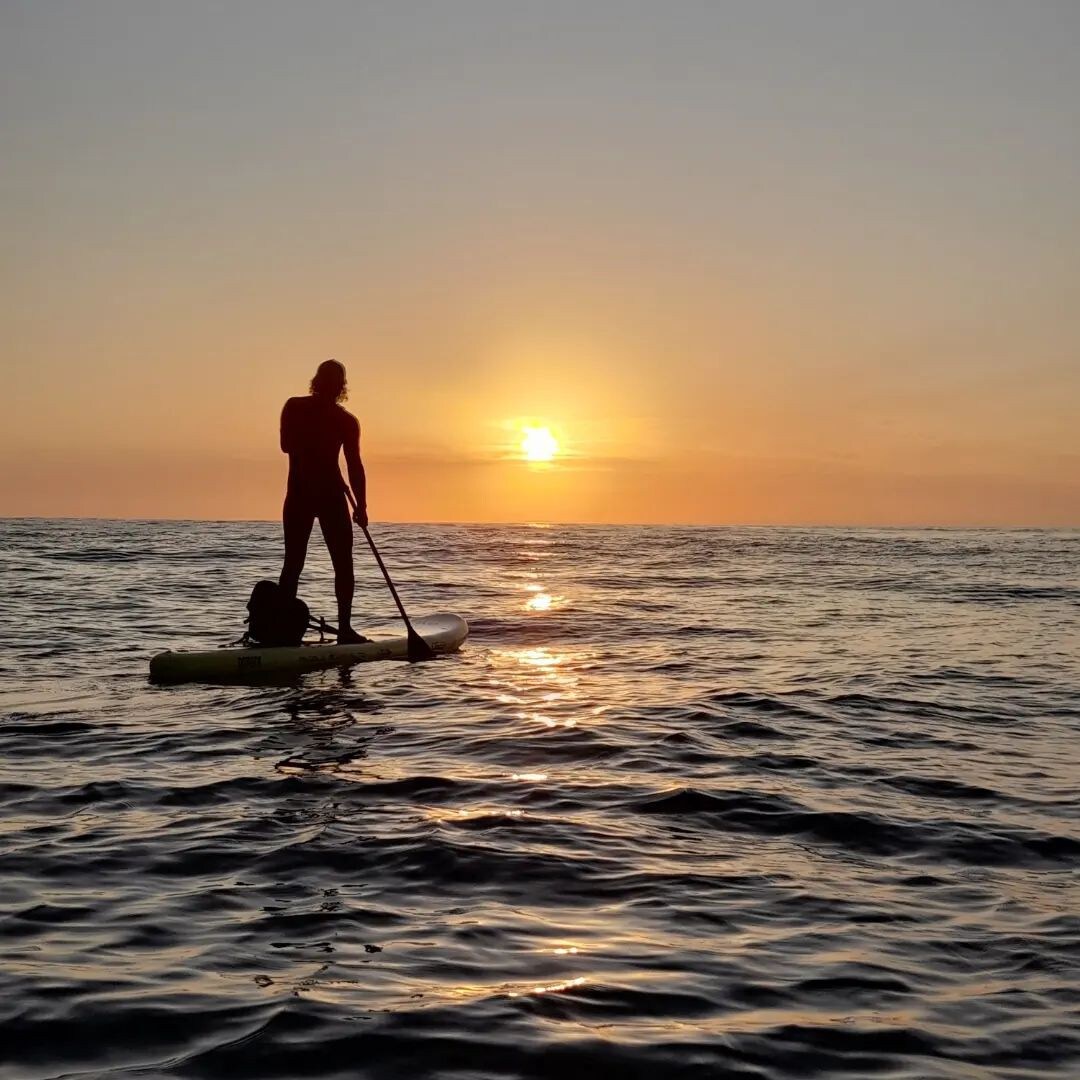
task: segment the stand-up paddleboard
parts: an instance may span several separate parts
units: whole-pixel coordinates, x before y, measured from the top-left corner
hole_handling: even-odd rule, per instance
[[[197,681],[210,682],[240,680],[268,675],[281,676],[315,670],[389,659],[406,659],[408,655],[408,637],[404,636],[381,638],[355,645],[309,644],[293,647],[250,647],[224,648],[206,651],[168,651],[157,654],[150,660],[150,676],[153,681],[171,683]],[[414,619],[412,626],[437,655],[457,651],[468,635],[468,626],[465,620],[454,614],[442,613]]]

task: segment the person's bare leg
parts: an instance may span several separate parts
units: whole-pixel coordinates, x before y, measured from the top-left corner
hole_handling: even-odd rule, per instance
[[[307,548],[315,516],[306,508],[287,496],[283,508],[283,524],[285,555],[279,582],[280,587],[285,594],[291,597],[295,597],[298,587],[299,579],[305,564]]]
[[[335,575],[335,590],[338,612],[338,642],[367,640],[354,632],[351,625],[352,606],[355,586],[352,545],[352,526],[347,503],[343,494],[339,504],[319,515],[320,527],[329,552]]]

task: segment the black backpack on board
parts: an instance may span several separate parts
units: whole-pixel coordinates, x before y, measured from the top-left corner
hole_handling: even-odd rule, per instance
[[[278,583],[264,579],[256,584],[247,605],[249,611],[247,637],[252,643],[262,646],[299,646],[310,623],[310,613],[306,604],[297,597],[290,597],[283,593]]]

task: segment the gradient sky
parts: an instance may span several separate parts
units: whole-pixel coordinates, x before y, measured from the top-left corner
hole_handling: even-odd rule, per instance
[[[349,367],[376,519],[1080,525],[1080,3],[1066,2],[550,2],[205,2],[1,0],[0,37],[3,395],[0,405],[0,515],[270,518],[278,515],[285,465],[276,443],[279,408],[329,355]],[[511,459],[524,420],[549,424],[568,453],[546,469]]]

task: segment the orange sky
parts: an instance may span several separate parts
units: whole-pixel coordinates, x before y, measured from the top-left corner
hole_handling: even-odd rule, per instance
[[[1067,42],[1080,40],[1078,9],[981,4],[976,24],[960,10],[874,10],[854,24],[841,3],[811,21],[798,4],[735,10],[595,5],[529,10],[464,2],[453,25],[434,24],[415,7],[331,7],[314,21],[298,6],[223,9],[191,4],[153,13],[105,2],[97,6],[11,5],[0,18],[9,176],[5,183],[2,319],[5,395],[0,408],[0,515],[270,518],[278,513],[285,468],[275,430],[281,405],[328,355],[347,364],[370,476],[372,517],[388,520],[1080,525],[1080,217],[1080,77]],[[523,422],[550,425],[565,452],[548,468],[513,459]]]

